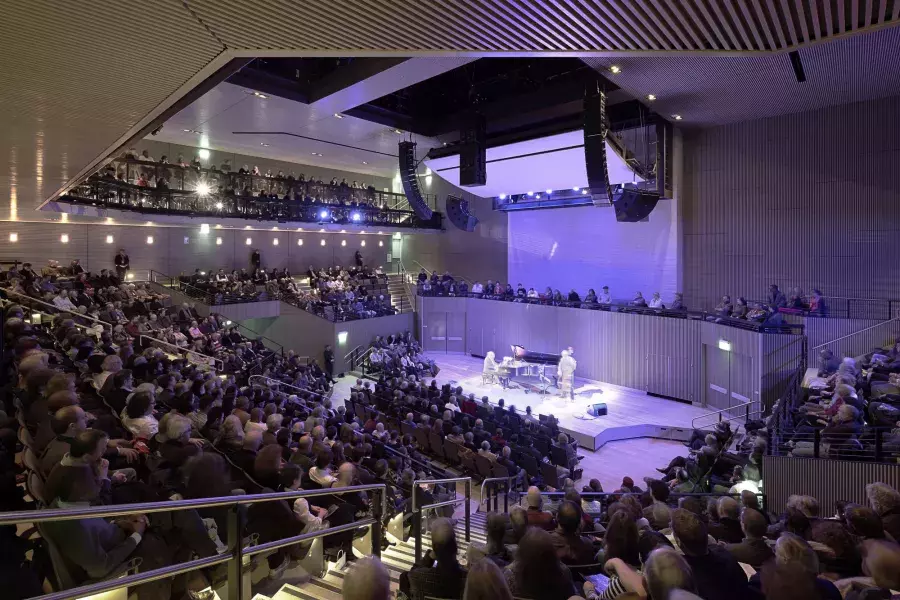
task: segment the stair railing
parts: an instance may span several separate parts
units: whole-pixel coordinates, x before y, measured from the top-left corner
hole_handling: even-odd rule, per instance
[[[471,511],[470,507],[471,489],[471,477],[456,477],[458,478],[414,480],[412,490],[413,532],[415,540],[415,564],[419,563],[422,555],[422,522],[424,510],[431,510],[447,506],[454,506],[464,501],[465,511],[465,540],[470,542],[471,534]],[[436,502],[422,506],[418,506],[418,500],[420,486],[453,483],[465,482],[465,496],[463,500],[457,497],[451,500]],[[454,488],[454,497],[456,493]]]
[[[301,490],[256,494],[121,505],[42,509],[0,514],[0,526],[24,524],[44,524],[56,521],[104,518],[209,508],[225,508],[228,534],[229,549],[223,553],[119,577],[115,577],[40,596],[44,600],[63,600],[92,597],[113,590],[133,590],[136,586],[174,577],[180,574],[221,565],[227,565],[227,600],[245,600],[242,583],[244,559],[323,537],[368,527],[372,535],[371,554],[379,558],[381,552],[382,520],[387,504],[386,484],[370,484],[317,490]],[[246,513],[248,505],[279,501],[292,502],[298,498],[310,498],[322,496],[339,496],[371,491],[376,497],[372,502],[372,514],[353,522],[258,544],[246,546]]]

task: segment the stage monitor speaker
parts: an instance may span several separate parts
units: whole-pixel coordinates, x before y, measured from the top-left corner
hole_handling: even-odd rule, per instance
[[[469,232],[473,232],[478,223],[478,219],[469,213],[467,200],[450,195],[446,197],[446,209],[447,215],[451,223],[459,229]]]
[[[595,403],[588,408],[587,413],[591,416],[604,416],[608,414],[607,404],[603,403]]]
[[[486,121],[483,115],[475,113],[467,116],[460,131],[460,187],[484,186],[487,182],[486,161]]]
[[[412,209],[418,218],[427,221],[433,218],[433,211],[427,204],[423,198],[418,185],[418,179],[416,173],[415,142],[403,141],[399,143],[398,151],[400,176],[404,192]]]
[[[638,188],[621,186],[613,191],[612,199],[617,221],[622,222],[637,222],[645,220],[654,209],[659,199],[659,195],[654,191],[643,190]]]
[[[604,91],[587,95],[584,100],[584,148],[586,169],[592,201],[594,205],[608,207],[611,202],[611,198],[607,159],[606,139],[608,129],[606,121],[606,100]]]

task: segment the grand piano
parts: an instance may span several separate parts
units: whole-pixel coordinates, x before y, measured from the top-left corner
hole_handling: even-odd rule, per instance
[[[510,387],[513,378],[524,378],[523,384],[534,384],[527,380],[536,379],[537,391],[542,394],[547,393],[550,386],[556,380],[556,369],[561,359],[561,355],[528,351],[524,346],[516,345],[511,345],[512,356],[505,358],[499,365],[499,378],[504,387]]]

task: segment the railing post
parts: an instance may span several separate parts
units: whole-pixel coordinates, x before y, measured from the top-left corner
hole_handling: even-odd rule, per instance
[[[471,479],[467,479],[465,483],[465,538],[468,543],[470,540],[470,518],[471,516],[470,511],[471,483]]]
[[[227,517],[227,535],[232,547],[231,548],[232,559],[227,564],[228,600],[242,600],[243,542],[243,531],[240,505],[234,505],[229,509]]]
[[[820,458],[820,430],[816,429],[814,433],[814,458]]]
[[[386,488],[377,491],[378,498],[373,503],[373,517],[375,520],[371,528],[371,535],[372,545],[371,554],[376,557],[380,558],[381,552],[382,530],[382,520],[387,499]]]
[[[414,545],[414,564],[418,564],[420,562],[422,555],[422,525],[421,518],[422,520],[421,510],[418,509],[417,504],[417,497],[418,485],[414,483],[412,492],[413,496],[413,534],[415,542]]]
[[[510,491],[510,479],[507,479],[505,487],[504,502],[504,513],[508,513],[509,509],[508,504],[508,498]]]
[[[493,499],[493,512],[497,512],[498,506],[499,487],[493,484],[491,486],[491,492],[489,492],[489,499],[492,493]]]

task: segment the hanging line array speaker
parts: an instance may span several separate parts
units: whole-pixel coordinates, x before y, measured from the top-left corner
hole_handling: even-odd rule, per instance
[[[400,141],[398,151],[400,176],[404,192],[412,209],[418,218],[427,221],[432,219],[433,212],[424,199],[418,185],[418,179],[416,173],[415,143],[408,141]]]

